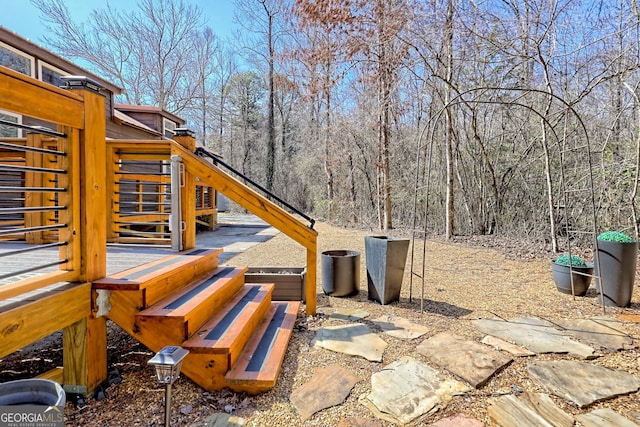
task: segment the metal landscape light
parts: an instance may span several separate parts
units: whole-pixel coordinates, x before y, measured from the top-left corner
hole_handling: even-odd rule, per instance
[[[170,427],[171,397],[171,386],[179,377],[180,372],[183,360],[189,352],[181,347],[177,346],[166,346],[157,353],[153,358],[148,361],[148,365],[155,365],[158,383],[166,384],[165,411],[165,426]]]

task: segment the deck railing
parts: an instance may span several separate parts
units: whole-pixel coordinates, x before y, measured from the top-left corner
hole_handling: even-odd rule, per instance
[[[85,114],[84,97],[72,91],[59,89],[34,80],[0,66],[0,110],[37,118],[52,123],[58,130],[33,127],[2,121],[3,129],[12,126],[29,131],[26,138],[0,138],[0,242],[4,242],[0,255],[3,267],[0,277],[0,301],[60,282],[81,280],[84,275],[81,269],[80,241],[77,234],[80,227],[79,185],[81,178],[78,160],[80,133],[84,126]],[[5,243],[17,239],[23,239],[28,245],[15,246]],[[23,260],[27,258],[37,261],[26,266]]]
[[[8,272],[0,273],[0,280],[7,280],[37,271],[53,271],[68,263],[70,253],[63,253],[56,259],[51,258],[52,248],[69,246],[69,233],[68,213],[71,200],[68,188],[68,169],[60,168],[67,153],[58,148],[58,137],[65,137],[59,133],[40,130],[41,133],[30,133],[26,139],[0,140],[0,195],[0,239],[5,242],[20,239],[25,241],[29,246],[12,249],[8,246],[0,253],[0,257],[4,265],[17,265],[18,268]],[[23,268],[19,267],[25,256],[38,262]],[[68,237],[64,240],[60,239],[60,235]]]
[[[107,140],[107,174],[109,190],[108,225],[108,242],[121,243],[158,244],[173,246],[172,241],[176,234],[171,228],[172,210],[172,193],[179,197],[179,189],[172,188],[171,165],[171,140]],[[194,228],[197,222],[210,229],[215,226],[215,220],[210,218],[216,214],[215,198],[213,190],[210,186],[195,184],[194,200],[195,206]]]
[[[0,285],[0,300],[60,282],[92,281],[106,276],[106,242],[171,243],[175,250],[195,247],[196,225],[198,216],[215,214],[215,189],[302,245],[307,251],[306,296],[307,314],[315,315],[317,232],[297,218],[267,198],[221,170],[211,162],[194,155],[196,141],[189,135],[177,135],[174,141],[106,140],[105,134],[104,98],[89,86],[65,91],[0,66],[0,109],[52,123],[56,130],[51,132],[36,129],[24,139],[4,139],[0,145],[0,188],[4,198],[0,200],[0,242],[12,238],[21,238],[31,245],[13,251],[4,249],[1,258],[18,257],[30,251],[43,251],[58,248],[57,256],[37,266],[0,273],[0,279],[16,279],[14,283]],[[34,271],[44,273],[28,279],[20,276]]]

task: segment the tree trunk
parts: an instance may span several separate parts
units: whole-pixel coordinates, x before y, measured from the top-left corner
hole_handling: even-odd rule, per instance
[[[445,216],[446,220],[445,229],[445,236],[447,240],[453,237],[455,231],[454,227],[455,223],[455,198],[454,187],[455,181],[454,166],[453,143],[454,133],[453,120],[451,112],[451,107],[447,105],[450,101],[453,70],[453,5],[452,0],[448,0],[447,7],[447,15],[445,27],[446,39],[446,75],[445,79],[447,84],[445,91],[444,101],[446,106],[446,144],[445,148],[446,152],[446,199]]]
[[[263,6],[267,15],[268,21],[267,39],[268,45],[268,101],[267,105],[268,137],[267,146],[266,169],[266,188],[271,191],[273,189],[275,170],[275,144],[274,93],[274,56],[273,33],[273,15],[264,2]]]

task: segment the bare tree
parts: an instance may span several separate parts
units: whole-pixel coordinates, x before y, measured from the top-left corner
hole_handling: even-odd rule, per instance
[[[243,41],[243,47],[250,52],[249,59],[255,63],[257,59],[261,59],[266,66],[267,84],[267,136],[265,166],[265,187],[269,190],[273,190],[275,170],[276,150],[275,98],[275,88],[274,84],[275,78],[276,45],[281,32],[276,21],[281,12],[281,0],[236,0],[237,11],[244,18],[238,18],[238,22],[250,33],[255,36]]]
[[[40,11],[48,31],[44,39],[47,44],[63,56],[85,63],[103,77],[119,85],[125,90],[124,101],[133,104],[152,104],[178,114],[191,106],[201,84],[202,72],[198,59],[192,53],[200,47],[209,48],[200,42],[206,37],[201,10],[197,7],[185,4],[182,0],[139,0],[137,8],[129,11],[118,11],[108,5],[101,9],[95,9],[85,23],[74,22],[63,0],[31,1]]]

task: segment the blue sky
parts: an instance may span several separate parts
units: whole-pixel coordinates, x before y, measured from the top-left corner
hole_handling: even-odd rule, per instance
[[[11,30],[41,45],[42,25],[39,11],[33,6],[29,0],[0,0],[0,25]],[[182,0],[186,3],[198,5],[203,12],[207,23],[220,38],[230,35],[233,28],[233,0]],[[102,8],[108,3],[116,9],[125,10],[134,8],[138,0],[66,0],[65,2],[74,20],[80,21],[87,17],[93,9]]]

